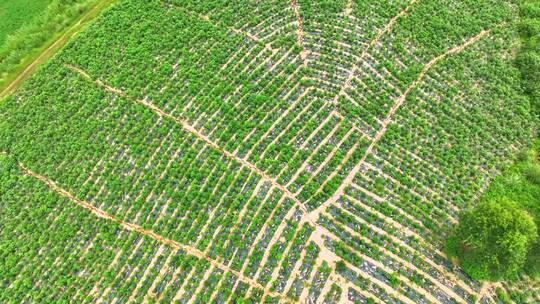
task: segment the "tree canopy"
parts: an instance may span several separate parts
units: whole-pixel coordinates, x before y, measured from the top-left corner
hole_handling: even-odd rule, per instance
[[[450,256],[459,260],[463,269],[475,279],[492,281],[511,278],[523,270],[529,251],[538,238],[536,225],[532,217],[515,203],[506,199],[483,201],[473,209],[466,211],[461,215],[459,224],[452,232],[447,243],[447,251]]]

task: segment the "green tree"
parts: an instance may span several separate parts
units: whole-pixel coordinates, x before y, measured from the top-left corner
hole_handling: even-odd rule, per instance
[[[488,280],[492,281],[511,278],[523,269],[529,251],[537,238],[537,228],[532,217],[527,213],[519,208],[516,204],[507,200],[481,202],[476,208],[465,212],[461,215],[459,225],[453,230],[448,239],[446,248],[450,257],[458,259],[463,269],[477,280]]]

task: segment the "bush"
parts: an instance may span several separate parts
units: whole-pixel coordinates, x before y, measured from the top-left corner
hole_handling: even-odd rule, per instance
[[[448,239],[446,249],[450,257],[457,258],[460,262],[463,269],[476,280],[487,280],[494,281],[502,279],[512,279],[523,270],[528,254],[538,237],[536,225],[532,217],[516,204],[507,200],[489,201],[480,203],[477,207],[462,214],[460,218],[460,222]]]
[[[520,1],[520,10],[521,18],[519,26],[520,32],[522,39],[522,47],[516,59],[516,66],[521,70],[522,86],[529,98],[532,105],[536,108],[537,114],[540,114],[540,3],[537,1]]]
[[[509,304],[513,303],[512,301],[508,295],[502,288],[498,287],[496,289],[496,293],[499,300],[503,302],[505,304]]]
[[[538,164],[527,164],[523,170],[524,174],[527,179],[527,180],[536,185],[540,186],[540,165]]]

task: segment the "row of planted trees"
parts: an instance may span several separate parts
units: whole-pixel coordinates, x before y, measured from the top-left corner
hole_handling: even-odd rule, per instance
[[[461,216],[459,225],[452,231],[447,241],[447,252],[460,262],[463,269],[476,279],[493,281],[502,280],[517,280],[524,274],[534,278],[540,276],[540,242],[538,230],[540,226],[540,165],[538,157],[540,146],[537,141],[531,149],[522,154],[517,162],[500,176],[496,178],[484,196],[480,204],[473,209],[464,212]],[[521,47],[515,62],[521,73],[521,82],[524,92],[528,98],[534,111],[538,116],[540,103],[540,42],[540,3],[533,1],[518,1],[520,12],[519,30],[521,41]],[[532,289],[523,291],[525,295],[512,292],[509,298],[501,289],[497,289],[497,296],[504,301],[526,301],[535,296]]]

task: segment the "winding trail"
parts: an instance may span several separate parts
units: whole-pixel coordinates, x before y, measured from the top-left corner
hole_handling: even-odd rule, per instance
[[[348,0],[347,4],[344,11],[345,16],[347,16],[347,17],[352,15],[353,10],[353,6],[354,2],[353,0]]]
[[[88,79],[94,82],[108,91],[126,98],[146,107],[159,116],[172,120],[183,127],[187,131],[198,138],[202,140],[210,146],[230,158],[245,166],[255,172],[266,180],[270,182],[277,188],[284,192],[287,197],[294,201],[296,206],[300,207],[304,212],[308,212],[304,204],[297,199],[295,195],[284,186],[278,183],[276,179],[271,177],[263,171],[250,162],[226,150],[196,129],[184,120],[165,112],[150,101],[146,99],[142,100],[132,98],[123,91],[108,85],[99,79],[95,79],[83,70],[73,65],[66,65],[66,67]]]
[[[0,94],[0,100],[1,100],[13,93],[16,89],[22,85],[26,79],[28,79],[38,66],[42,64],[59,50],[89,22],[101,11],[115,0],[102,0],[86,13],[79,18],[76,23],[64,31],[63,34],[56,38],[49,47],[48,47],[40,54],[33,61],[29,62],[28,66],[20,72],[18,76],[3,89]]]
[[[305,215],[309,221],[316,222],[321,212],[325,210],[329,206],[334,203],[345,193],[345,189],[353,182],[354,178],[364,164],[368,156],[372,153],[374,148],[386,132],[388,126],[392,121],[394,115],[404,102],[410,93],[423,79],[431,68],[439,62],[449,56],[456,54],[477,41],[491,32],[491,30],[483,30],[478,34],[470,38],[463,43],[448,50],[442,54],[434,58],[425,65],[416,79],[409,85],[407,89],[396,101],[381,124],[381,128],[377,133],[358,164],[350,171],[344,181],[330,199],[325,202],[316,209]]]
[[[412,82],[404,93],[398,98],[382,123],[382,127],[374,137],[361,160],[353,169],[335,193],[332,198],[308,214],[304,205],[285,187],[251,163],[224,149],[185,121],[162,110],[147,99],[140,100],[131,98],[121,90],[108,85],[99,79],[95,79],[78,67],[67,65],[68,68],[94,82],[108,91],[130,99],[146,107],[158,115],[172,120],[180,125],[187,131],[230,158],[249,168],[271,183],[275,187],[281,190],[299,206],[304,212],[301,222],[309,222],[315,226],[315,234],[320,233],[325,236],[323,228],[316,224],[320,214],[330,205],[339,199],[359,171],[368,156],[385,133],[395,114],[415,87],[419,84],[433,66],[448,56],[459,52],[485,35],[490,31],[483,31],[477,35],[471,38],[461,45],[455,47],[436,57],[426,64],[417,78]],[[237,272],[222,264],[209,258],[202,252],[195,248],[181,244],[161,236],[151,231],[130,223],[127,223],[93,207],[89,204],[81,201],[75,201],[86,208],[92,210],[97,215],[119,223],[127,229],[133,230],[176,248],[185,250],[193,255],[207,259],[213,266],[235,274],[243,281],[264,291],[265,295],[282,297],[282,295],[269,290],[252,279],[242,276],[243,271]],[[50,184],[52,188],[67,197],[74,198],[54,184]],[[331,262],[337,258],[334,253],[328,252],[323,259]],[[319,242],[319,246],[323,251],[326,247]],[[35,176],[49,183],[44,177]]]
[[[205,21],[211,24],[216,28],[221,29],[226,28],[233,32],[237,34],[242,35],[254,41],[262,44],[267,49],[273,52],[277,52],[277,50],[273,48],[270,44],[263,42],[261,38],[253,34],[243,30],[232,27],[227,26],[223,23],[212,19],[207,15],[200,14],[193,11],[188,10],[181,6],[165,1],[160,1],[163,5],[168,7],[180,10],[187,14]]]
[[[116,217],[102,210],[83,200],[79,199],[69,192],[61,187],[54,181],[45,176],[39,174],[31,170],[19,161],[18,166],[28,175],[37,179],[46,184],[51,190],[75,203],[80,206],[88,210],[97,217],[117,223],[123,228],[130,231],[134,231],[155,240],[160,243],[171,247],[176,250],[183,250],[192,255],[207,261],[213,266],[222,270],[225,272],[229,272],[237,276],[239,280],[250,285],[251,287],[263,290],[265,294],[282,299],[283,301],[289,302],[282,294],[269,290],[254,280],[245,276],[241,273],[211,258],[198,249],[188,245],[183,244],[160,235],[153,231],[123,220]]]

